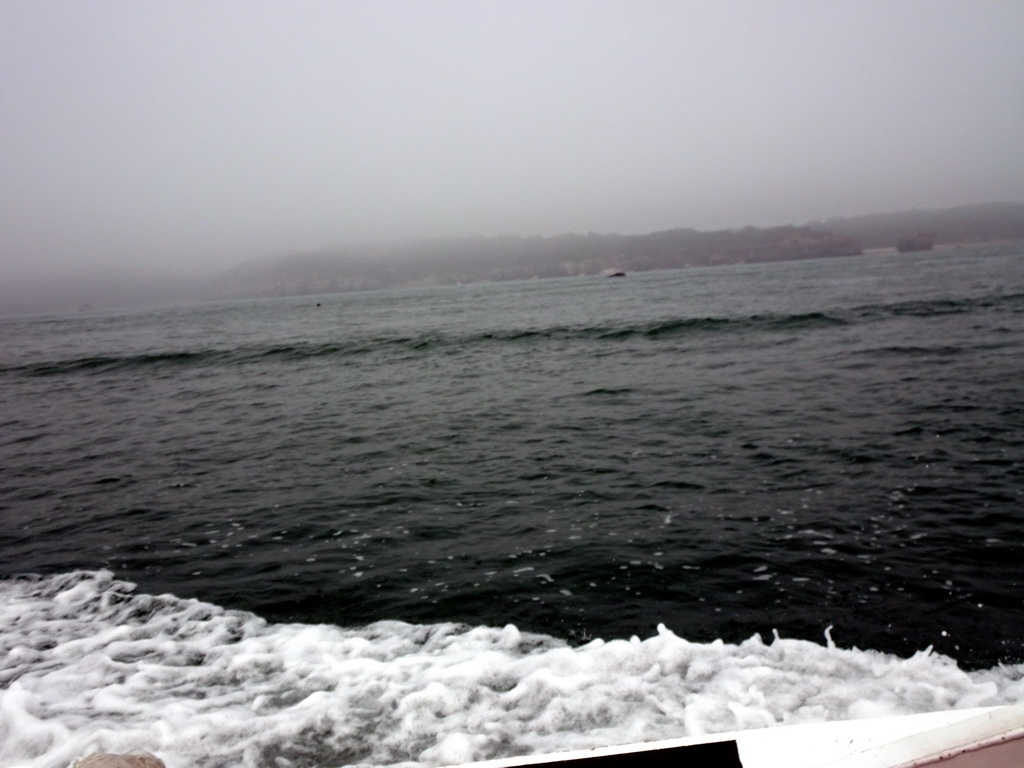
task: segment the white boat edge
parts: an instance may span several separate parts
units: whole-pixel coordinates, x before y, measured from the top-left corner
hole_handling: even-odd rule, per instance
[[[521,766],[539,766],[589,758],[632,755],[655,758],[657,751],[730,741],[735,742],[743,768],[920,768],[940,765],[944,768],[1024,768],[1024,703],[1014,705],[820,723],[788,725],[642,743],[484,761],[465,765],[460,768],[517,768]]]
[[[907,735],[876,747],[827,764],[827,768],[919,768],[941,764],[945,768],[1024,768],[1024,703],[982,711],[967,719],[951,722],[939,727]]]

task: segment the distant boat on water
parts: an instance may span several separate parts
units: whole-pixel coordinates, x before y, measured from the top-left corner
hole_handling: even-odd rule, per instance
[[[601,271],[602,276],[607,277],[625,277],[626,275],[625,271],[616,268],[612,268]]]
[[[914,235],[902,238],[897,241],[896,248],[899,253],[922,251],[929,251],[933,249],[935,234],[934,232],[921,231]]]

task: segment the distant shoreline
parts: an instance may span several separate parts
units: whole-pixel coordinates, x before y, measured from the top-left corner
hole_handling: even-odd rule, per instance
[[[802,226],[748,227],[711,231],[681,228],[638,235],[600,234],[541,236],[472,237],[362,244],[246,261],[217,275],[159,276],[137,272],[83,268],[61,277],[10,278],[0,285],[0,316],[76,312],[85,307],[101,311],[188,301],[330,294],[364,290],[601,274],[610,268],[631,273],[688,267],[894,253],[898,242],[921,231],[935,232],[934,248],[996,246],[1024,240],[1024,203],[992,203],[928,211],[918,210],[815,221]]]

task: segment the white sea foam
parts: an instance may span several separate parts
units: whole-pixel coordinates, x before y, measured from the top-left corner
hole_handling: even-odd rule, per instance
[[[356,629],[306,625],[270,625],[254,615],[176,597],[135,594],[132,585],[102,572],[0,582],[0,765],[62,768],[91,751],[125,752],[142,747],[160,756],[170,768],[229,766],[439,765],[500,756],[632,742],[780,724],[994,705],[1024,700],[1024,665],[967,673],[947,657],[923,651],[909,659],[799,640],[753,638],[740,644],[690,642],[661,627],[648,639],[596,641],[575,649],[553,638],[500,628],[380,622]]]

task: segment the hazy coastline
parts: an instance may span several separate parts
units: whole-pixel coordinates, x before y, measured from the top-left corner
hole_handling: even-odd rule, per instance
[[[894,212],[773,227],[745,227],[712,231],[681,228],[643,234],[566,234],[555,236],[492,236],[372,242],[308,252],[284,253],[247,260],[225,271],[151,272],[110,268],[98,263],[94,268],[12,277],[0,285],[0,315],[12,315],[102,310],[201,300],[329,294],[372,289],[601,274],[609,268],[637,272],[684,267],[847,256],[895,249],[899,239],[924,231],[934,234],[937,246],[1007,242],[1024,238],[1024,203],[994,203],[935,210]]]

